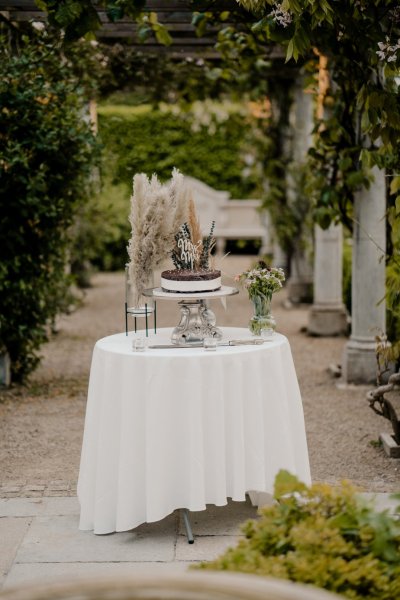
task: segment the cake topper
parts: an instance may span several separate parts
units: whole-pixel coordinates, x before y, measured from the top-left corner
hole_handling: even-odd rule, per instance
[[[208,236],[195,240],[193,238],[192,229],[186,221],[175,236],[176,245],[171,254],[172,260],[176,269],[195,270],[209,270],[210,266],[210,255],[215,245],[215,241],[213,234],[215,223],[213,220]]]
[[[200,245],[202,246],[201,240],[198,241],[196,245],[191,241],[187,238],[182,237],[178,239],[178,247],[181,251],[180,258],[181,258],[181,262],[189,265],[190,270],[193,270],[195,265],[199,261],[200,255]]]

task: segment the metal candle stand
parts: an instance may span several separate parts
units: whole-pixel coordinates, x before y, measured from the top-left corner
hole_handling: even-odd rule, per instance
[[[145,323],[146,337],[148,337],[149,331],[149,319],[150,315],[153,315],[154,332],[156,335],[157,329],[157,307],[156,302],[154,299],[150,302],[144,302],[142,306],[129,306],[129,269],[127,264],[125,267],[125,327],[126,335],[128,335],[128,315],[132,315],[134,318],[134,331],[137,332],[137,318],[145,318]]]
[[[154,302],[154,309],[149,308],[147,302],[142,308],[128,307],[128,302],[125,302],[125,323],[126,335],[128,335],[128,315],[132,315],[134,318],[134,328],[135,334],[137,331],[137,318],[145,318],[146,337],[148,337],[149,327],[149,316],[153,315],[154,332],[156,335],[157,321],[157,309],[156,302]]]

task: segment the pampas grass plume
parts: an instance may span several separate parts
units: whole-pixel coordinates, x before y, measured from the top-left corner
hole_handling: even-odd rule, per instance
[[[144,173],[134,175],[133,183],[133,193],[131,200],[130,220],[132,231],[128,247],[129,262],[129,280],[132,288],[134,305],[138,306],[144,290],[147,286],[153,272],[168,256],[174,247],[175,241],[174,235],[188,218],[190,192],[182,174],[174,168],[170,182],[162,185],[154,174],[150,181]]]

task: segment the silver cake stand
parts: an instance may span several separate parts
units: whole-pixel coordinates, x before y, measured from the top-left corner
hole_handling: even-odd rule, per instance
[[[182,344],[202,341],[207,337],[213,337],[218,340],[222,340],[222,332],[216,325],[216,318],[214,313],[209,307],[207,303],[208,300],[216,299],[238,294],[238,288],[223,286],[219,290],[212,292],[190,293],[184,293],[166,292],[159,288],[153,288],[145,290],[144,295],[159,300],[178,300],[181,315],[179,324],[174,329],[171,338],[172,343],[177,344]]]

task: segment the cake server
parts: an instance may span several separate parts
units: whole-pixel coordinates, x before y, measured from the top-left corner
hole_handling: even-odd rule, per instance
[[[252,339],[243,339],[231,340],[227,342],[217,342],[217,346],[230,346],[253,345],[260,345],[264,343],[272,340],[261,338],[256,338]],[[193,348],[203,348],[203,342],[195,342],[197,343],[179,344],[169,344],[149,345],[148,348],[151,349],[168,349],[179,348],[177,349],[186,348],[184,349]]]

